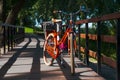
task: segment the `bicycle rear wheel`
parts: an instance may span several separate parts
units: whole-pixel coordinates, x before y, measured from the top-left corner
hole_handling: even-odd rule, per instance
[[[56,45],[54,34],[50,33],[47,37],[45,43],[44,42],[43,53],[43,59],[45,64],[49,66],[51,66],[53,64],[54,58],[50,55],[52,54],[50,53],[55,54],[57,53],[53,50],[56,50],[54,49]],[[51,49],[48,48],[49,46],[50,48]]]

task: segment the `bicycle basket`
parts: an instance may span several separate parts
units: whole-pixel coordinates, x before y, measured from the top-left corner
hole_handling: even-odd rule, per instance
[[[44,31],[50,31],[55,30],[55,28],[54,24],[50,21],[46,22],[43,23],[43,27]]]
[[[43,28],[45,37],[54,30],[56,30],[56,27],[53,25],[55,24],[50,21],[46,21],[48,22],[43,22]]]

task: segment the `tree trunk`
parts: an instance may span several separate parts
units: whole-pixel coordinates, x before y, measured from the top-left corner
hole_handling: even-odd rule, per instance
[[[0,22],[2,22],[2,18],[3,8],[3,0],[0,0]]]
[[[16,6],[15,4],[9,13],[5,22],[5,23],[10,24],[14,24],[15,21],[18,15],[18,14],[25,2],[25,0],[19,0],[17,4],[16,2]]]
[[[45,21],[49,20],[48,19],[48,15],[49,5],[49,1],[47,0],[46,0],[45,4],[46,2],[45,13]]]

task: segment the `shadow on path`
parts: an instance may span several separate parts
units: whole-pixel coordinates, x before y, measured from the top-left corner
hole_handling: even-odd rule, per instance
[[[38,37],[35,36],[36,41],[37,39],[36,49],[33,55],[33,60],[31,69],[30,73],[30,77],[29,80],[40,80],[41,76],[40,78],[40,58],[42,51],[41,53],[42,49],[41,47],[40,49],[40,42],[38,38]]]
[[[13,57],[10,57],[8,61],[1,67],[0,72],[0,80],[15,80],[18,79],[16,80],[26,79],[27,77],[27,80],[40,80],[40,58],[42,51],[41,53],[42,49],[40,46],[40,41],[38,36],[34,35],[28,35],[27,37],[28,41],[23,47],[19,49],[14,49],[17,51],[11,56]],[[11,77],[4,77],[7,73],[7,72],[13,65],[19,57],[22,58],[23,57],[24,58],[29,57],[33,58],[32,65],[30,63],[31,67],[30,72],[24,73],[22,73],[16,76],[17,75],[15,75]],[[33,48],[29,47],[29,45],[32,41],[34,39],[35,40],[37,44],[31,44],[34,45],[36,46],[36,48]],[[20,55],[24,52],[26,52],[24,51],[29,52],[25,55]],[[27,48],[28,47],[30,48]]]
[[[27,43],[23,46],[24,47],[20,49],[14,54],[13,55],[8,61],[8,62],[4,64],[2,68],[0,70],[0,80],[2,80],[4,76],[13,64],[17,59],[22,51],[22,50],[26,48],[31,41],[30,37],[28,43]]]
[[[64,60],[63,59],[64,64],[62,65],[61,65],[59,57],[58,59],[56,59],[64,75],[66,79],[67,80],[80,80],[79,76],[76,74],[72,75],[70,69],[71,71],[71,69],[68,63]]]

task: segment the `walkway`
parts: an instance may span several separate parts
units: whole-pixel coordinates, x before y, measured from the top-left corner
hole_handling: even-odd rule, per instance
[[[64,67],[60,66],[58,60],[54,61],[54,65],[52,66],[46,66],[43,61],[42,56],[42,51],[44,40],[44,38],[42,36],[40,37],[36,35],[27,35],[27,36],[23,42],[16,47],[11,51],[5,55],[3,55],[0,59],[0,80],[106,80],[101,77],[95,72],[90,68],[89,68],[83,64],[76,58],[76,63],[79,68],[76,68],[75,71],[76,72],[74,76],[71,76],[69,66],[70,61],[69,60],[69,56],[64,56],[65,63]]]

